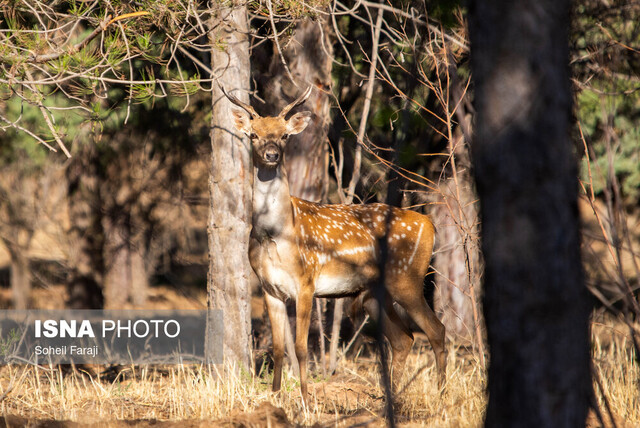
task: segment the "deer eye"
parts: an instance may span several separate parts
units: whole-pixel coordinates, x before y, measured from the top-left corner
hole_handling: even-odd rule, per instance
[[[258,138],[257,134],[255,133],[251,133],[249,137],[250,137],[250,139],[254,140]]]
[[[281,138],[283,141],[288,139],[289,135],[287,134],[283,134]]]

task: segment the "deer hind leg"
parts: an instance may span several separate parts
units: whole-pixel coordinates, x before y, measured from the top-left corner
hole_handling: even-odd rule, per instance
[[[423,282],[421,278],[418,279],[407,276],[399,279],[392,293],[396,302],[403,307],[411,318],[426,334],[435,354],[436,363],[439,374],[439,382],[441,388],[446,378],[446,363],[447,355],[445,347],[445,328],[432,309],[426,302],[423,292]]]
[[[382,312],[384,333],[385,337],[389,340],[392,350],[392,381],[394,385],[397,385],[401,378],[403,371],[404,365],[409,354],[414,341],[413,336],[409,329],[399,316],[393,306],[393,301],[389,295],[385,292],[385,302],[384,311]],[[363,305],[366,311],[372,319],[378,322],[379,314],[379,308],[377,300],[368,292],[365,292],[363,299]]]
[[[272,388],[274,392],[279,391],[281,386],[282,370],[285,348],[284,344],[285,322],[288,322],[286,307],[284,302],[266,293],[265,294],[265,299],[272,330],[273,352],[274,363],[273,380]]]

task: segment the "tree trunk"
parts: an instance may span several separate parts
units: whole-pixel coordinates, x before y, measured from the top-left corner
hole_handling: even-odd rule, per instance
[[[139,247],[132,247],[129,253],[130,259],[131,291],[131,303],[137,308],[142,308],[146,305],[149,283],[149,275],[152,270],[147,268],[145,257],[147,253],[144,249]]]
[[[315,87],[307,101],[295,111],[309,111],[313,113],[312,119],[303,133],[291,136],[286,148],[285,166],[288,174],[291,195],[307,200],[317,202],[326,199],[327,165],[328,129],[330,121],[329,111],[330,107],[329,93],[331,86],[332,46],[327,36],[329,29],[326,20],[316,21],[304,20],[297,25],[292,38],[281,51],[295,84],[290,77],[275,46],[270,71],[271,78],[265,89],[268,114],[275,115],[296,98],[310,85]]]
[[[470,344],[477,344],[475,338],[478,330],[476,326],[478,310],[475,298],[472,294],[474,290],[471,284],[478,285],[480,281],[480,259],[477,239],[478,207],[474,202],[475,196],[472,190],[469,175],[459,174],[458,190],[456,192],[454,180],[450,179],[446,180],[439,185],[439,194],[445,203],[433,204],[431,212],[437,231],[436,249],[432,263],[437,273],[435,277],[437,310],[449,336]],[[485,340],[481,336],[478,340]]]
[[[480,253],[479,226],[479,207],[471,170],[470,147],[472,132],[472,110],[464,84],[459,78],[456,58],[449,53],[447,72],[446,76],[449,82],[449,94],[451,105],[456,105],[455,113],[451,113],[459,124],[449,141],[449,152],[451,156],[442,167],[447,168],[448,177],[439,183],[438,199],[432,207],[437,233],[437,247],[433,261],[433,265],[439,274],[435,276],[437,297],[435,301],[449,337],[471,343],[480,354],[480,360],[484,365],[485,349],[484,321],[481,317],[481,310],[479,302],[481,291],[482,258]]]
[[[11,258],[11,273],[10,278],[13,304],[15,309],[27,309],[29,305],[29,301],[31,289],[31,282],[32,276],[29,267],[29,260],[26,253],[26,249],[15,248],[17,249],[10,249],[9,251]]]
[[[211,132],[212,154],[211,176],[209,181],[210,199],[210,214],[208,228],[209,251],[208,308],[224,309],[224,359],[250,368],[251,342],[250,293],[250,280],[251,270],[248,259],[248,246],[251,221],[251,182],[252,176],[249,141],[235,129],[231,112],[232,105],[214,83],[212,98],[212,128]],[[232,8],[221,8],[210,22],[209,41],[211,45],[212,69],[219,78],[219,83],[241,100],[248,103],[248,91],[250,87],[250,71],[247,11],[245,5]]]
[[[104,294],[105,300],[104,305],[106,309],[118,309],[128,306],[141,309],[145,307],[148,291],[148,271],[145,264],[145,251],[135,247],[131,241],[131,237],[126,235],[126,227],[111,226],[107,230],[105,242],[105,250]]]
[[[68,259],[70,271],[67,283],[68,302],[67,306],[72,309],[102,309],[104,305],[104,298],[101,286],[103,279],[102,275],[104,270],[104,256],[103,252],[104,238],[102,221],[101,200],[98,171],[98,158],[94,144],[84,144],[68,165],[66,170],[67,188],[67,200],[69,216],[69,228],[66,234],[68,241],[69,254]]]
[[[581,266],[579,236],[577,162],[570,139],[571,97],[568,70],[568,39],[570,2],[566,0],[514,1],[475,1],[471,4],[470,28],[477,122],[476,138],[472,146],[478,192],[481,204],[482,245],[485,262],[484,310],[491,356],[488,385],[489,400],[485,426],[584,427],[591,394],[590,360],[588,325],[590,309]]]
[[[131,278],[131,262],[129,239],[127,228],[116,219],[105,219],[104,225],[105,237],[104,250],[105,268],[103,284],[105,303],[105,309],[123,309],[131,300],[132,289]]]

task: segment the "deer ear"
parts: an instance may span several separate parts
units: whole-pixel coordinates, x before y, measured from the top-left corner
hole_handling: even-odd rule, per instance
[[[250,118],[248,114],[241,110],[234,109],[232,112],[234,119],[236,128],[240,131],[248,135],[252,134],[251,133],[251,127]]]
[[[302,112],[297,113],[290,118],[287,122],[287,134],[292,135],[298,134],[304,130],[307,126],[311,118],[312,113],[308,111]]]

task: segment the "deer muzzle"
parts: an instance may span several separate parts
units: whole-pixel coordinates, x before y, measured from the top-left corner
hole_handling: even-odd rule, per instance
[[[280,161],[281,157],[281,149],[274,144],[269,144],[265,149],[263,154],[263,158],[266,163],[271,164],[276,164]]]

